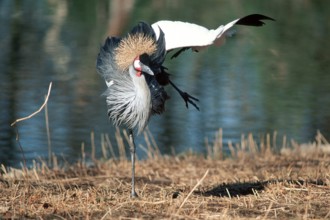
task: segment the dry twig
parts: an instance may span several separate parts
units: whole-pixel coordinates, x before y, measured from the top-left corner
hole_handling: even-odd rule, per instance
[[[181,209],[191,195],[195,190],[203,181],[206,177],[209,171],[209,169],[208,169],[203,176],[193,188],[186,197],[180,206],[176,213],[177,215]]]
[[[45,100],[44,102],[38,110],[28,116],[22,118],[16,119],[12,124],[11,122],[11,126],[13,126],[17,123],[21,121],[26,120],[31,118],[35,115],[39,113],[45,106],[47,104],[51,89],[52,86],[52,82],[50,82],[47,95],[46,96]]]

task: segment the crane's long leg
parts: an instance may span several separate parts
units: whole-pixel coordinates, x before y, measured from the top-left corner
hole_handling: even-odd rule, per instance
[[[134,140],[133,132],[132,129],[129,129],[129,141],[131,158],[132,170],[132,175],[131,192],[131,197],[134,198],[138,197],[137,193],[135,191],[135,156],[136,148]]]
[[[184,92],[177,87],[169,78],[169,77],[171,74],[166,71],[167,69],[166,67],[162,66],[161,67],[161,72],[155,75],[156,79],[160,85],[167,85],[168,83],[173,86],[173,87],[180,95],[183,99],[185,103],[187,108],[188,108],[188,103],[190,103],[192,105],[199,111],[199,107],[197,105],[194,101],[198,102],[199,100],[196,98],[190,95],[186,92]],[[180,49],[178,54],[178,52],[172,56],[172,58],[176,56],[180,53],[185,50],[190,48],[182,48],[181,51]]]

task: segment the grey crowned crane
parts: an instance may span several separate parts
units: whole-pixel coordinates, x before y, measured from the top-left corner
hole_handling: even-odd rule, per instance
[[[264,24],[263,20],[275,20],[273,18],[258,14],[252,14],[233,21],[225,25],[221,25],[217,29],[211,30],[195,24],[178,21],[159,21],[151,25],[143,22],[138,23],[129,33],[122,37],[108,37],[101,48],[97,58],[97,72],[104,77],[108,89],[102,94],[105,96],[108,110],[108,115],[115,125],[125,125],[128,129],[131,159],[132,165],[132,180],[131,197],[137,197],[135,190],[135,153],[136,149],[134,141],[133,130],[137,129],[137,134],[141,133],[146,126],[150,117],[155,114],[161,114],[165,109],[165,103],[169,97],[163,87],[169,84],[173,86],[183,99],[187,108],[189,103],[199,110],[197,103],[198,99],[181,90],[170,80],[170,76],[166,69],[163,65],[166,55],[173,50],[178,50],[172,57],[176,57],[182,52],[190,48],[194,51],[199,51],[213,44],[218,45],[222,44],[229,30],[235,25],[261,26]]]

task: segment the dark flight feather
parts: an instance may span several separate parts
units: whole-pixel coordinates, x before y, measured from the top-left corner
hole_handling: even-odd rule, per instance
[[[114,52],[115,48],[117,48],[121,40],[121,38],[117,37],[108,37],[105,42],[103,46],[100,49],[97,59],[96,67],[99,74],[102,75],[107,82],[111,82],[110,81],[115,71],[116,72],[118,68],[115,63],[115,56]]]
[[[275,19],[269,17],[264,15],[258,14],[252,14],[247,16],[246,16],[240,19],[235,23],[238,25],[255,26],[261,26],[265,24],[262,20],[271,20],[275,21]]]

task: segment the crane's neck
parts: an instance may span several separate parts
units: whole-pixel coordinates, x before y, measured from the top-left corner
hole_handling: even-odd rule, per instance
[[[138,126],[138,132],[141,132],[146,125],[151,115],[151,110],[152,106],[151,99],[151,95],[150,90],[145,79],[145,77],[143,74],[139,76],[136,74],[136,70],[131,66],[129,69],[130,75],[132,79],[134,87],[135,92],[134,96],[134,100],[132,103],[134,110],[133,112],[136,112],[136,120],[138,120],[139,121]]]

